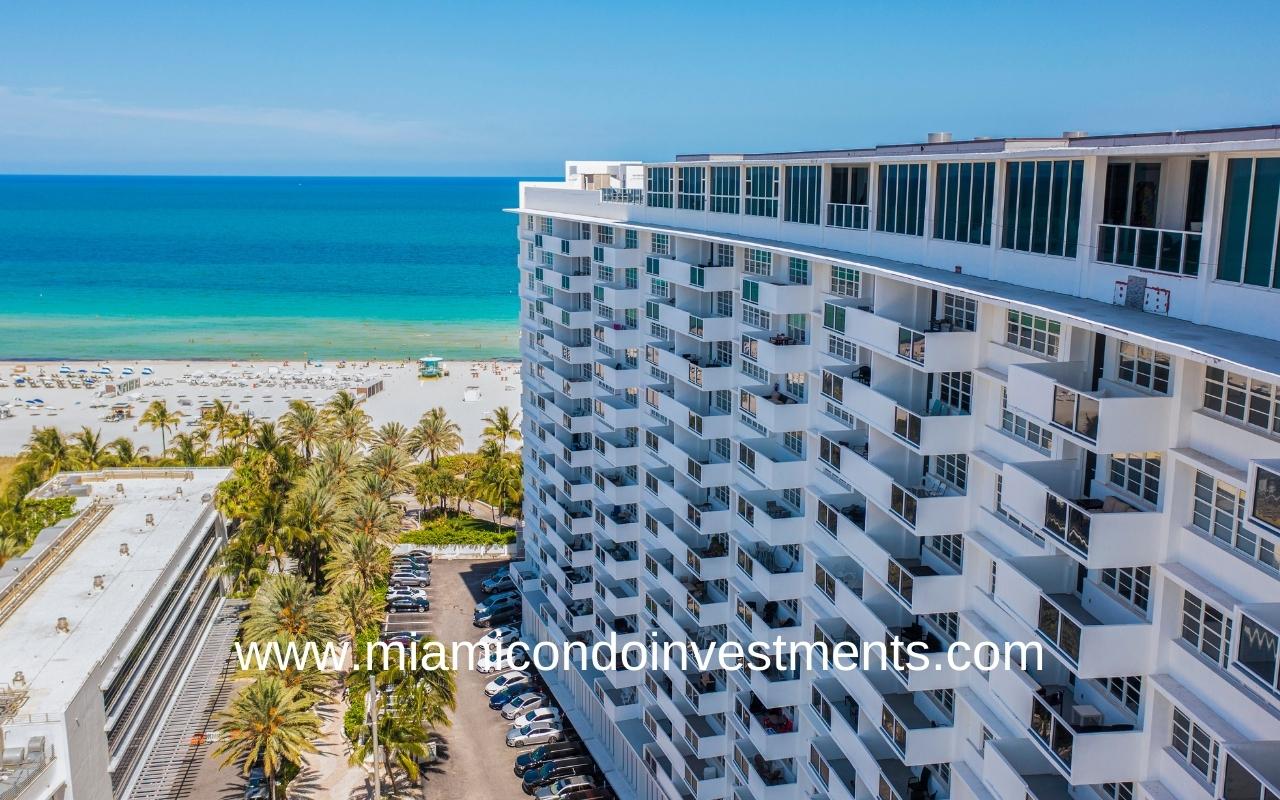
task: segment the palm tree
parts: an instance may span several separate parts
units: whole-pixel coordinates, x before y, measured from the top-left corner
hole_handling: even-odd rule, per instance
[[[243,595],[256,587],[267,575],[268,558],[259,544],[243,532],[230,538],[226,546],[220,551],[217,561],[210,569],[211,574],[223,577],[228,585],[228,591],[234,595]]]
[[[380,498],[361,496],[352,499],[347,505],[345,518],[342,522],[343,529],[350,535],[363,534],[389,546],[395,543],[399,530],[401,517],[388,502]]]
[[[290,496],[285,515],[286,534],[301,565],[315,584],[319,585],[322,578],[321,567],[336,531],[339,515],[338,496],[328,484],[316,483],[305,479],[296,485]]]
[[[392,447],[402,451],[411,456],[413,455],[410,449],[410,431],[402,423],[393,421],[384,424],[374,433],[373,440],[375,445]]]
[[[361,470],[376,476],[395,489],[393,493],[402,492],[411,485],[413,478],[413,462],[405,452],[392,446],[380,445],[374,448],[364,460]]]
[[[364,533],[354,533],[339,541],[333,551],[325,570],[326,577],[332,586],[355,585],[366,590],[372,589],[376,583],[385,578],[390,572],[390,550],[375,538]]]
[[[359,633],[381,619],[384,604],[368,589],[356,583],[345,583],[334,593],[328,596],[338,628],[354,642]]]
[[[167,450],[166,438],[168,431],[180,422],[180,414],[175,411],[171,412],[164,400],[155,400],[147,408],[139,420],[141,424],[147,425],[153,430],[159,429],[162,434],[162,452]]]
[[[336,631],[331,614],[314,593],[312,585],[300,576],[285,574],[278,574],[270,577],[258,588],[245,615],[244,640],[261,642],[285,638],[291,641],[322,641],[332,638]]]
[[[342,413],[333,418],[330,423],[330,434],[339,439],[347,441],[356,446],[360,446],[368,440],[372,433],[372,427],[368,415],[363,409],[356,407]]]
[[[398,697],[394,709],[384,708],[378,712],[377,740],[382,756],[383,767],[377,771],[379,776],[386,774],[392,778],[392,792],[395,792],[395,780],[390,771],[397,766],[411,782],[419,778],[419,762],[426,757],[431,736],[416,714],[408,713],[400,708]],[[371,757],[376,757],[373,751],[373,737],[367,737],[354,748],[351,758],[351,764],[359,764]],[[381,702],[380,698],[375,698],[375,702]]]
[[[325,405],[324,410],[325,415],[330,419],[335,419],[356,409],[361,401],[348,391],[344,389],[333,395]]]
[[[498,442],[501,450],[505,452],[509,440],[519,441],[521,437],[518,422],[518,413],[514,415],[507,406],[500,406],[489,416],[484,417],[482,421],[487,423],[482,435],[487,439]]]
[[[190,467],[198,466],[203,462],[206,450],[206,445],[202,440],[189,433],[180,433],[175,435],[173,444],[167,450],[180,465]]]
[[[144,446],[137,446],[129,439],[125,437],[119,437],[108,444],[107,448],[111,453],[111,457],[114,463],[119,466],[133,466],[145,460],[148,448]]]
[[[460,427],[448,418],[444,408],[436,407],[424,413],[410,435],[411,445],[415,453],[426,453],[432,466],[437,466],[440,457],[460,452],[463,444]]]
[[[55,427],[46,427],[35,430],[22,453],[22,458],[34,468],[35,476],[41,482],[64,470],[73,468],[76,462],[76,453]]]
[[[76,457],[80,467],[89,470],[97,470],[106,465],[110,457],[100,431],[95,431],[85,425],[81,430],[70,437],[76,449]]]
[[[289,409],[280,419],[280,427],[286,442],[300,449],[305,462],[310,462],[313,450],[322,440],[324,429],[324,421],[319,411],[308,402],[300,400],[290,401]]]
[[[312,741],[319,735],[319,720],[312,708],[313,703],[296,688],[289,687],[277,676],[263,675],[243,689],[232,702],[228,711],[218,713],[220,740],[213,755],[223,758],[223,766],[238,762],[242,764],[242,774],[248,775],[253,765],[260,763],[270,784],[273,799],[277,777],[286,764],[297,764],[304,753],[317,751]]]
[[[227,439],[228,427],[230,420],[234,415],[229,405],[220,399],[214,399],[212,405],[204,413],[201,420],[203,427],[216,433],[220,444]]]
[[[360,458],[359,450],[351,441],[327,441],[322,444],[315,463],[324,467],[337,480],[343,480],[353,472],[359,464]]]
[[[503,515],[508,504],[516,500],[521,483],[521,462],[514,455],[502,452],[497,439],[492,439],[484,444],[478,452],[480,459],[480,467],[471,478],[470,482],[475,496],[491,505],[496,510],[495,523]]]

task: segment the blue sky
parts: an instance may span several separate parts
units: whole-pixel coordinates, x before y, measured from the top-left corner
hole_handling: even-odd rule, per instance
[[[1055,134],[1067,128],[1099,133],[1280,122],[1279,6],[1272,2],[1111,4],[1107,3],[695,2],[501,2],[417,0],[132,2],[133,0],[8,4],[0,21],[0,172],[414,175],[544,175],[557,173],[564,158],[667,158],[678,152],[798,149],[920,140],[928,130],[950,130],[957,136]]]

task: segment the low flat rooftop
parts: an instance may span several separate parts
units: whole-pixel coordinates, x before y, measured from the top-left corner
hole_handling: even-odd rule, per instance
[[[11,684],[17,671],[25,676],[26,701],[15,711],[19,715],[60,715],[120,638],[129,634],[124,625],[135,616],[173,558],[190,542],[192,530],[210,504],[201,500],[231,473],[229,469],[122,470],[58,475],[36,493],[36,497],[75,496],[77,518],[42,533],[28,556],[6,564],[0,577],[0,606],[7,588],[15,588],[40,568],[40,555],[59,545],[58,535],[75,527],[96,504],[107,509],[105,515],[0,625],[0,684]],[[56,627],[60,616],[68,619],[69,632],[59,632]],[[95,576],[103,576],[104,588],[94,590]],[[128,556],[120,554],[121,544],[128,544]],[[146,523],[150,513],[154,524]]]

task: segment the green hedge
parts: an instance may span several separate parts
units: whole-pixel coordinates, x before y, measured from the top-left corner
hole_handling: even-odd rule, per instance
[[[515,541],[516,535],[514,531],[465,515],[440,517],[426,522],[421,528],[404,533],[401,538],[402,543],[436,546],[459,545],[475,545],[488,546],[509,544]]]

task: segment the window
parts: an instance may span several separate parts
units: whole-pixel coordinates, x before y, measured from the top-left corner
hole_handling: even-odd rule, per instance
[[[746,178],[746,199],[745,214],[755,216],[777,217],[778,213],[778,166],[750,166],[745,168]]]
[[[1189,591],[1183,593],[1181,639],[1216,664],[1225,669],[1228,665],[1230,658],[1231,632],[1232,620],[1227,613],[1208,603]]]
[[[823,310],[823,324],[824,328],[842,333],[845,332],[846,320],[846,308],[841,306],[830,303],[824,303]]]
[[[758,365],[746,360],[742,360],[740,368],[742,373],[758,383],[768,383],[770,377],[768,371]]]
[[[841,462],[841,452],[840,445],[822,436],[819,436],[819,460],[837,470],[839,470]]]
[[[650,239],[650,246],[651,252],[657,255],[671,255],[671,250],[670,237],[668,234],[656,233],[652,233]]]
[[[828,335],[828,353],[836,356],[840,358],[855,362],[858,360],[858,353],[857,346],[852,342],[846,339],[833,335]]]
[[[1128,710],[1137,715],[1139,711],[1143,681],[1141,676],[1128,676],[1124,677],[1111,677],[1100,679],[1109,694]]]
[[[943,296],[942,311],[942,319],[949,321],[955,329],[970,331],[976,331],[977,300],[960,296],[945,292]]]
[[[671,167],[648,167],[646,171],[646,204],[651,207],[671,208],[673,204],[672,190],[673,176],[673,171]]]
[[[1103,224],[1109,225],[1151,228],[1157,227],[1157,203],[1159,192],[1161,166],[1160,162],[1137,162],[1112,161],[1107,164],[1103,220]]]
[[[549,217],[540,217],[539,220],[541,234],[551,236],[553,231],[553,220]]]
[[[831,399],[837,402],[843,402],[843,378],[829,371],[824,369],[822,373],[821,391],[822,395]]]
[[[802,258],[790,257],[788,261],[788,278],[790,283],[800,285],[809,285],[810,266],[808,261]]]
[[[938,400],[947,406],[965,413],[970,412],[972,384],[972,372],[946,372],[938,374],[939,386]]]
[[[786,192],[785,199],[784,220],[791,223],[820,224],[821,184],[821,166],[815,165],[785,167]]]
[[[597,226],[596,233],[598,243],[611,246],[614,242],[614,228],[610,226],[605,226]]]
[[[1001,387],[1001,401],[1002,429],[1011,435],[1042,451],[1047,452],[1052,449],[1053,435],[1049,430],[1012,411],[1009,407],[1007,401],[1007,387]]]
[[[924,236],[925,201],[927,182],[927,164],[883,164],[878,166],[878,198],[876,230],[885,232]]]
[[[1175,706],[1173,712],[1171,747],[1186,764],[1206,778],[1210,784],[1216,784],[1217,772],[1220,753],[1220,744],[1209,732],[1191,719],[1185,712]]]
[[[1076,256],[1083,173],[1083,160],[1055,160],[1051,161],[1011,161],[1006,163],[1005,197],[1002,248],[1026,252],[1074,258]]]
[[[1280,475],[1260,466],[1256,470],[1255,480],[1253,488],[1253,505],[1250,517],[1257,522],[1273,530],[1280,530]],[[1274,565],[1274,558],[1269,564]]]
[[[954,641],[958,638],[958,612],[942,612],[927,615],[926,620],[930,623],[947,639]]]
[[[703,210],[705,206],[705,168],[700,166],[680,167],[678,171],[678,208],[688,210]]]
[[[1100,584],[1109,589],[1144,615],[1149,607],[1151,567],[1108,568],[1101,571]]]
[[[1276,268],[1278,202],[1280,198],[1280,158],[1232,158],[1228,160],[1217,276],[1218,280],[1247,285],[1272,288],[1280,287],[1280,275]]]
[[[1246,492],[1203,472],[1197,472],[1193,494],[1192,527],[1211,537],[1241,556],[1272,571],[1280,571],[1280,564],[1277,560],[1275,542],[1268,536],[1260,536],[1250,529],[1242,526],[1246,508]]]
[[[1204,408],[1221,416],[1236,420],[1270,434],[1280,434],[1280,390],[1271,384],[1213,367],[1207,367],[1204,394]]]
[[[937,163],[935,170],[934,238],[965,243],[990,245],[992,204],[996,166],[994,162]]]
[[[742,282],[742,298],[743,302],[758,304],[759,300],[759,282],[751,279],[744,279]]]
[[[869,219],[869,166],[832,166],[831,171],[831,182],[826,222],[827,226],[865,230],[868,226]]]
[[[535,224],[535,220],[533,215],[525,215],[526,229],[531,231],[534,230]]]
[[[804,445],[804,434],[800,431],[791,431],[783,433],[783,444],[784,448],[798,455],[803,455]]]
[[[967,482],[967,455],[963,454],[936,455],[933,459],[933,473],[939,478],[951,484],[961,492],[965,491]]]
[[[1117,371],[1117,380],[1139,386],[1161,394],[1167,394],[1169,390],[1171,371],[1171,357],[1167,354],[1123,340],[1119,346],[1119,357]]]
[[[739,213],[740,193],[740,168],[736,166],[712,166],[711,171],[711,182],[710,211],[718,213]]]
[[[742,307],[742,319],[744,323],[762,329],[770,329],[772,326],[772,319],[770,313],[761,309],[756,306],[744,303]]]
[[[1278,648],[1280,641],[1275,632],[1246,614],[1242,614],[1236,661],[1246,671],[1259,679],[1273,692],[1280,690],[1280,677],[1277,673],[1277,668],[1280,663],[1278,656]]]
[[[860,288],[860,280],[861,276],[859,271],[851,268],[833,265],[831,269],[831,275],[830,290],[832,294],[849,297],[859,297],[861,293]]]
[[[1057,358],[1061,331],[1060,323],[1026,313],[1009,309],[1007,317],[1006,343],[1022,349],[1042,354],[1052,358]]]
[[[638,248],[638,232],[633,229],[625,229],[625,241],[624,245],[626,249],[634,249]]]
[[[838,512],[832,507],[823,502],[819,502],[817,510],[817,521],[820,527],[833,535],[837,533],[838,527]],[[820,566],[815,569],[821,569]]]
[[[772,254],[768,251],[752,248],[746,248],[744,252],[744,261],[743,268],[746,273],[765,276],[771,275],[772,265]]]
[[[733,267],[735,262],[734,249],[732,245],[717,243],[715,246],[715,264],[724,267]]]
[[[949,563],[958,569],[962,568],[963,560],[963,551],[964,537],[960,534],[929,536],[927,542],[928,547]]]
[[[1158,503],[1161,462],[1161,455],[1159,452],[1112,454],[1109,458],[1108,483],[1125,491],[1154,505]]]

